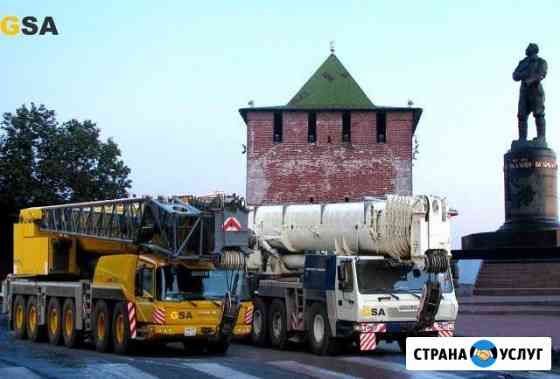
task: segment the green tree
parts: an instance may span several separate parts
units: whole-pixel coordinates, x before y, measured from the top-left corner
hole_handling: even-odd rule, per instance
[[[130,170],[121,159],[121,152],[117,144],[111,139],[104,141],[100,139],[100,131],[94,122],[87,120],[82,122],[72,120],[59,124],[54,111],[31,103],[30,107],[23,105],[13,113],[5,113],[0,122],[0,236],[8,236],[12,233],[7,229],[17,218],[19,210],[26,207],[78,201],[87,201],[125,197],[131,185]],[[6,254],[6,238],[2,238],[0,257],[12,256],[11,251]],[[0,263],[0,271],[5,271],[5,265]]]
[[[126,197],[131,184],[129,177],[130,170],[121,159],[121,153],[117,144],[111,138],[104,142],[100,138],[100,131],[96,124],[88,120],[81,122],[73,120],[59,124],[56,119],[54,111],[46,109],[43,105],[37,107],[33,102],[29,108],[24,105],[16,110],[15,114],[5,113],[0,124],[2,135],[0,142],[0,204],[18,209],[29,206],[74,201],[96,200],[121,197]]]

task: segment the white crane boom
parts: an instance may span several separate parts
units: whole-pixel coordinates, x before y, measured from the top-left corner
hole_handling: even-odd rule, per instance
[[[259,206],[253,209],[249,216],[249,226],[255,234],[257,243],[260,249],[282,260],[287,267],[300,266],[304,261],[296,256],[301,256],[307,251],[333,251],[340,255],[381,255],[401,261],[411,262],[423,269],[426,264],[427,251],[445,251],[448,257],[450,253],[450,225],[447,200],[436,196],[402,196],[390,195],[385,199],[377,199],[369,198],[359,202],[320,204]]]

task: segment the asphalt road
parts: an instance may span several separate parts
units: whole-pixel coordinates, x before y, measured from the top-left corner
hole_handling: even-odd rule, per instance
[[[281,378],[291,379],[302,378],[339,379],[364,378],[425,378],[448,379],[471,378],[560,378],[560,375],[532,372],[524,373],[476,372],[411,372],[406,370],[404,356],[398,352],[397,344],[384,344],[377,351],[367,354],[344,354],[334,357],[319,357],[306,352],[304,347],[293,346],[290,351],[256,348],[246,343],[234,343],[225,356],[197,355],[188,355],[179,346],[171,345],[155,347],[144,347],[131,356],[121,356],[113,354],[103,354],[95,352],[92,346],[86,345],[78,349],[69,349],[44,343],[34,343],[14,339],[12,333],[7,331],[4,320],[0,318],[0,378],[18,379],[39,378],[97,378],[108,379],[112,378],[141,379],[164,378],[226,378],[230,379]]]

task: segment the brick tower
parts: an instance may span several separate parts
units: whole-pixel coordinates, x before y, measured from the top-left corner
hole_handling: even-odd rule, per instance
[[[422,112],[421,108],[375,106],[355,81],[333,52],[290,101],[284,106],[243,108],[239,110],[247,126],[247,201],[249,205],[345,201],[361,199],[365,196],[379,196],[389,193],[412,194],[412,138]]]

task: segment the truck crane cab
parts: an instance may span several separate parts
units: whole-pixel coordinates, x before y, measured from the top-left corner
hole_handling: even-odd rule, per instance
[[[397,264],[383,257],[375,256],[360,256],[356,257],[339,257],[337,269],[336,288],[337,319],[352,323],[352,330],[354,334],[358,333],[362,330],[373,329],[385,330],[378,333],[377,340],[400,341],[406,334],[425,335],[439,335],[431,328],[417,330],[415,320],[421,304],[421,299],[424,285],[431,279],[437,281],[441,288],[441,299],[438,310],[435,316],[435,322],[439,325],[446,325],[442,330],[443,334],[452,334],[452,327],[458,311],[458,305],[454,290],[450,271],[434,274],[432,279],[429,274],[410,265]],[[348,335],[348,326],[334,330],[334,335]]]

